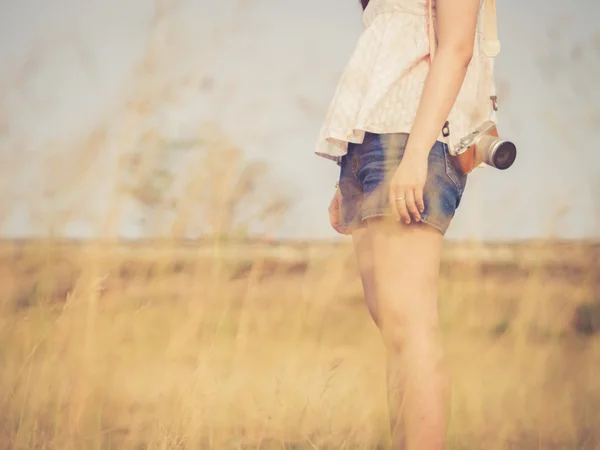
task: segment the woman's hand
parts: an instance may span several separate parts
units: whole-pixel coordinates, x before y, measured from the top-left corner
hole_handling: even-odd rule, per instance
[[[342,197],[341,194],[340,187],[338,186],[331,201],[328,209],[329,213],[330,224],[337,232],[341,234],[345,234],[340,227],[340,213]]]
[[[428,166],[428,153],[409,152],[405,151],[404,155],[390,182],[389,191],[389,200],[393,211],[397,220],[402,219],[406,224],[410,224],[411,220],[411,216],[417,222],[421,221],[420,213],[424,211],[423,192],[427,176]]]

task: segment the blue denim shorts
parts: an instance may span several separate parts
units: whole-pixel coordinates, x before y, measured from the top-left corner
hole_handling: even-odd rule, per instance
[[[349,144],[347,154],[342,157],[339,183],[342,196],[340,216],[340,227],[344,232],[349,233],[358,228],[364,227],[367,219],[375,217],[393,216],[389,201],[388,191],[389,181],[401,161],[409,134],[401,133],[379,134],[367,133],[362,144]],[[429,153],[428,162],[428,174],[423,196],[425,210],[421,214],[422,221],[445,233],[460,202],[466,184],[467,176],[457,171],[449,158],[447,144],[437,141]]]

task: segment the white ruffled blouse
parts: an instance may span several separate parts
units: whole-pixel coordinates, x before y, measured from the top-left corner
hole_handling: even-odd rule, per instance
[[[339,81],[320,132],[315,151],[318,155],[338,161],[347,151],[348,142],[361,143],[366,132],[379,133],[410,132],[429,67],[428,8],[427,0],[371,0],[362,15],[363,29],[355,49]],[[490,97],[494,92],[493,59],[484,54],[482,7],[480,13],[472,58],[459,94],[448,119],[450,127],[450,144],[459,140],[486,120],[496,120]],[[433,8],[435,21],[435,0],[430,0],[434,2]]]

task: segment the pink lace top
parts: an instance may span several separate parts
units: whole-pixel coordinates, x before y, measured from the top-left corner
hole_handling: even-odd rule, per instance
[[[337,160],[347,152],[348,142],[361,143],[366,132],[378,133],[409,132],[419,104],[420,97],[429,66],[428,11],[427,0],[371,0],[362,17],[363,29],[355,49],[340,79],[320,132],[315,153],[326,158]],[[460,92],[448,119],[450,124],[450,144],[459,140],[486,120],[495,118],[490,97],[494,93],[493,60],[483,53],[483,24],[481,7],[473,56]]]

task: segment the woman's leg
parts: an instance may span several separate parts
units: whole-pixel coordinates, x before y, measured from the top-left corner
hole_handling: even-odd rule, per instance
[[[377,218],[368,220],[367,236],[372,249],[372,259],[374,269],[378,324],[388,351],[388,397],[392,427],[393,448],[412,450],[443,450],[446,424],[449,384],[443,365],[443,353],[440,340],[437,301],[438,277],[442,244],[442,234],[431,226],[421,223],[414,223],[407,226],[390,218]]]
[[[356,230],[352,234],[352,238],[359,271],[362,283],[365,300],[370,314],[377,326],[380,325],[375,288],[375,279],[373,259],[373,247],[368,228],[361,228]]]

